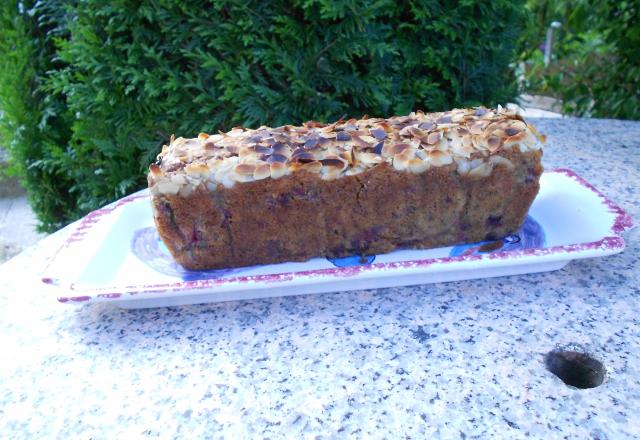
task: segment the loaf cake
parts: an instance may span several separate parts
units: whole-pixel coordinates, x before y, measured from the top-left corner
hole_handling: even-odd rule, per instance
[[[338,257],[385,253],[400,248],[427,248],[501,238],[519,229],[538,191],[542,165],[541,136],[513,110],[479,108],[434,113],[414,112],[407,116],[342,120],[329,124],[307,122],[301,126],[261,127],[256,129],[236,128],[228,132],[211,135],[203,133],[194,139],[173,138],[150,167],[148,178],[154,218],[160,236],[177,262],[187,269],[199,270],[307,260],[313,257]]]

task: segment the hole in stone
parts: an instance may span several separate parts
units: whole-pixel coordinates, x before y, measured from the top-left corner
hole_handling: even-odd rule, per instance
[[[554,374],[566,384],[581,389],[585,389],[597,387],[603,383],[606,371],[604,365],[599,361],[586,353],[572,349],[554,349],[545,356],[545,363],[547,370]]]

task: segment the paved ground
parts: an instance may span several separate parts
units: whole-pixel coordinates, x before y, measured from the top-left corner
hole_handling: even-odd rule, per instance
[[[24,190],[20,186],[15,178],[0,178],[0,264],[27,248],[47,235],[35,232],[36,219],[27,201]],[[562,117],[559,113],[532,107],[537,104],[527,99],[526,104],[531,105],[524,110],[524,117]],[[6,153],[0,147],[0,168],[4,161]]]
[[[20,187],[15,179],[0,178],[0,263],[4,262],[25,248],[35,243],[46,235],[36,232],[35,228],[37,221],[28,203],[23,189]]]

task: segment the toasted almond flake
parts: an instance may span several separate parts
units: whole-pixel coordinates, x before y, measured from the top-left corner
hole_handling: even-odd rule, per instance
[[[253,176],[253,174],[255,170],[255,166],[246,163],[242,163],[237,165],[234,169],[235,173],[236,173],[243,176]]]
[[[387,135],[386,134],[385,130],[382,128],[373,128],[375,129],[370,129],[370,133],[372,137],[376,140],[380,141],[385,139]]]
[[[156,185],[158,192],[162,194],[171,195],[175,195],[179,192],[180,188],[180,185],[175,183],[171,181],[162,181]]]
[[[270,164],[271,178],[273,179],[277,179],[282,177],[286,175],[287,173],[287,168],[285,164],[277,162]]]
[[[493,163],[489,162],[483,162],[482,164],[477,167],[472,169],[468,174],[470,177],[475,178],[479,178],[488,177],[491,173],[493,169]]]
[[[419,139],[421,139],[427,136],[428,134],[427,132],[420,129],[416,127],[411,126],[410,128],[410,132],[413,137]]]
[[[430,145],[434,145],[438,143],[443,137],[443,133],[439,131],[435,131],[428,134],[426,138],[426,144]]]
[[[393,157],[393,168],[399,171],[403,171],[407,169],[409,164],[409,160],[403,160],[403,158],[399,155],[397,155]]]
[[[495,152],[496,151],[501,147],[502,143],[502,138],[498,136],[492,136],[487,139],[487,144],[491,152]]]
[[[313,161],[315,162],[311,162],[301,165],[299,169],[307,171],[313,173],[318,173],[322,170],[322,165],[320,161]]]
[[[379,155],[374,153],[364,152],[360,152],[358,156],[359,161],[366,165],[373,165],[377,164],[382,163],[384,159]]]
[[[149,167],[150,172],[154,177],[158,177],[163,175],[163,173],[159,166],[155,164],[151,164]]]
[[[489,148],[488,143],[487,145],[487,140],[484,136],[478,135],[472,135],[472,144],[479,150],[488,150]]]
[[[385,146],[388,155],[395,156],[409,149],[410,149],[411,145],[407,143],[399,143],[395,144],[392,144],[387,147]]]
[[[375,139],[368,136],[366,137],[372,140],[370,141],[372,142],[368,142],[363,139],[363,138],[356,134],[351,134],[351,138],[354,143],[358,146],[362,148],[373,148],[373,142],[375,142]]]
[[[266,163],[262,163],[256,167],[254,171],[253,176],[255,180],[261,180],[271,176],[271,170],[270,165]]]
[[[449,155],[442,152],[438,150],[433,151],[429,152],[429,161],[431,165],[438,167],[448,165],[453,163],[453,158]]]
[[[320,160],[320,163],[325,167],[333,168],[337,168],[338,170],[342,170],[347,167],[348,163],[341,159],[336,156],[328,156],[327,158]]]
[[[520,132],[521,131],[516,128],[512,127],[509,127],[505,129],[505,131],[506,135],[512,137],[510,136],[514,136]]]
[[[409,170],[415,173],[421,173],[425,171],[429,168],[429,163],[428,161],[422,160],[419,158],[415,158],[410,160],[408,164]]]
[[[429,131],[435,128],[435,124],[431,121],[424,121],[418,125],[418,128],[423,129],[421,130]]]
[[[508,159],[502,156],[496,155],[489,157],[489,162],[493,163],[496,166],[502,166],[508,169],[509,170],[513,170],[515,167],[513,163]]]
[[[190,163],[185,166],[185,170],[188,175],[208,175],[210,171],[208,166],[206,164],[202,163]]]
[[[186,184],[186,177],[182,174],[173,174],[170,176],[170,180],[174,183],[178,185],[182,185]]]
[[[414,150],[410,149],[405,149],[405,150],[399,153],[394,156],[394,161],[398,160],[406,162],[408,162],[415,157],[415,155]]]
[[[250,182],[254,180],[253,175],[253,173],[248,175],[240,174],[236,172],[232,173],[228,175],[234,180],[238,182]]]
[[[457,113],[451,116],[451,121],[456,124],[463,120],[465,116],[465,113],[463,112],[457,112]]]

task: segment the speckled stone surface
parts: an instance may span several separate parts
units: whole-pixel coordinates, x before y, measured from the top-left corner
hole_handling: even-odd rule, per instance
[[[105,305],[78,307],[58,304],[52,294],[38,285],[37,275],[46,257],[69,232],[63,230],[0,267],[0,431],[5,438],[344,438],[577,438],[614,439],[640,438],[640,309],[639,228],[624,234],[628,247],[621,255],[574,262],[557,272],[401,288],[292,297],[206,305],[128,311]],[[549,138],[545,166],[571,168],[608,195],[636,219],[640,218],[640,123],[602,120],[549,119],[534,121]],[[607,377],[600,387],[584,390],[569,387],[544,368],[543,356],[553,347],[579,344],[607,366]]]

